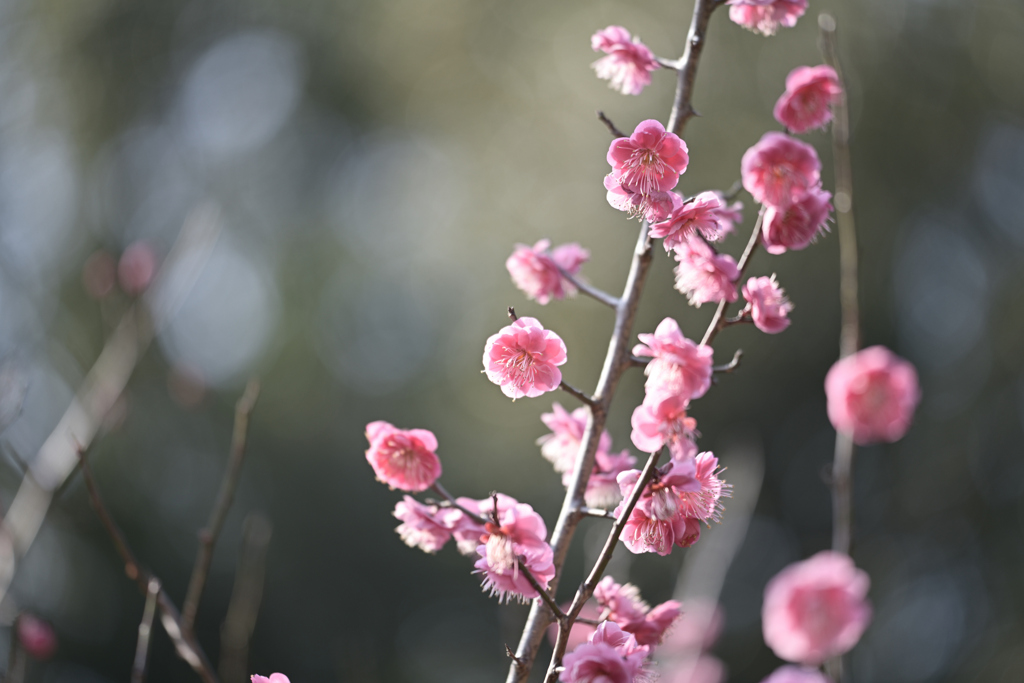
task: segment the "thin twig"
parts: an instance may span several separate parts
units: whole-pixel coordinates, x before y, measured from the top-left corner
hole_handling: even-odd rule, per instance
[[[736,282],[741,281],[749,263],[751,256],[759,242],[762,223],[766,207],[762,206],[747,244],[737,264],[739,275]],[[725,325],[724,314],[729,305],[728,301],[723,299],[719,304],[701,342],[702,345],[710,345],[717,335]]]
[[[104,503],[90,468],[84,458],[83,452],[79,449],[80,468],[92,505],[105,529],[112,540],[125,566],[125,572],[129,579],[135,581],[142,593],[148,596],[150,579],[156,578],[141,568],[134,554],[129,547],[123,533],[110,515]],[[202,649],[191,634],[183,632],[181,628],[181,616],[173,602],[161,587],[157,597],[157,604],[161,613],[161,622],[174,645],[179,656],[188,663],[205,683],[218,683],[218,679]]]
[[[448,501],[450,505],[458,509],[479,524],[487,524],[489,520],[478,514],[469,510],[457,502],[455,498],[441,485],[440,481],[436,481],[431,488]]]
[[[580,291],[585,294],[593,298],[601,303],[614,309],[618,307],[619,303],[619,299],[577,278],[561,267],[557,266],[561,275]]]
[[[712,370],[716,373],[732,373],[740,364],[743,353],[742,349],[737,349],[732,359],[728,364],[716,366],[713,366]]]
[[[719,0],[696,0],[684,51],[678,63],[678,74],[677,87],[667,129],[677,135],[681,135],[687,121],[697,114],[692,105],[692,95],[700,58],[705,43],[707,27],[712,13],[716,7],[723,3]]]
[[[515,309],[512,305],[507,308],[507,314],[510,319],[514,322],[518,320],[518,318]]]
[[[607,117],[603,111],[599,110],[596,112],[598,118],[608,129],[613,136],[617,138],[628,137],[627,135],[617,128],[613,122]]]
[[[221,648],[219,672],[224,683],[241,683],[249,679],[248,662],[249,643],[255,626],[262,599],[267,551],[272,533],[270,520],[258,513],[251,513],[243,522],[242,545],[233,590],[221,630]]]
[[[583,516],[588,516],[615,520],[617,518],[613,511],[602,509],[598,509],[587,507],[582,507],[579,512]]]
[[[650,362],[652,358],[644,358],[631,355],[629,361],[630,366],[634,367],[638,367],[645,368]]]
[[[149,646],[156,609],[157,600],[160,590],[160,583],[158,579],[152,577],[149,582],[143,613],[138,629],[138,636],[136,653],[133,665],[131,683],[144,683],[149,651]]]
[[[729,189],[722,193],[722,198],[725,203],[731,202],[737,198],[743,189],[742,182],[741,180],[736,180],[730,187]]]
[[[526,564],[525,556],[518,558],[519,565],[518,569],[524,576],[539,596],[552,612],[555,618],[560,622],[564,621],[566,616],[550,594],[540,584]]]
[[[225,521],[232,502],[244,459],[246,441],[249,419],[259,395],[259,384],[257,380],[251,379],[236,404],[232,437],[228,461],[217,498],[206,527],[199,531],[199,547],[182,610],[182,628],[187,632],[192,632],[199,604],[212,561],[214,548]]]
[[[595,399],[584,392],[574,387],[563,380],[562,380],[559,386],[560,389],[568,393],[587,405],[592,406],[596,404]]]
[[[591,597],[609,562],[632,511],[642,495],[656,468],[660,455],[660,451],[651,454],[620,515],[611,529],[600,554],[585,582],[578,589],[564,621],[559,624],[558,634],[545,682],[554,683],[558,675],[557,670],[561,665],[572,626],[587,600]]]
[[[20,615],[14,619],[11,629],[9,651],[6,672],[3,679],[4,683],[20,683],[24,680],[26,667],[26,654],[21,644],[18,634],[18,621]]]

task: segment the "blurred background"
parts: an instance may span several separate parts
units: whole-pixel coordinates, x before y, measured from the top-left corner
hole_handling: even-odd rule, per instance
[[[375,482],[364,457],[363,425],[377,419],[436,432],[449,490],[478,498],[497,488],[532,505],[552,524],[563,496],[560,482],[534,444],[553,399],[575,408],[565,394],[511,402],[480,374],[482,346],[512,305],[561,334],[569,349],[566,379],[592,390],[613,321],[608,311],[586,297],[540,307],[515,291],[502,264],[517,242],[578,241],[593,253],[585,277],[610,292],[620,292],[638,228],[603,199],[608,132],[594,117],[600,108],[627,132],[643,118],[667,118],[676,79],[661,71],[641,97],[622,97],[593,76],[589,36],[609,24],[623,24],[661,56],[679,56],[693,2],[430,0],[77,0],[73,2],[6,0],[0,4],[0,352],[28,388],[20,414],[0,436],[0,499],[6,507],[34,457],[132,300],[125,284],[111,286],[109,261],[139,242],[160,263],[196,207],[216,207],[217,239],[184,298],[145,354],[89,454],[99,485],[134,549],[179,605],[227,457],[234,403],[251,375],[262,381],[240,487],[219,544],[197,623],[197,636],[215,662],[239,554],[243,519],[255,511],[273,523],[263,600],[252,642],[249,673],[286,672],[292,681],[469,682],[504,680],[504,642],[515,646],[527,608],[497,606],[451,546],[433,557],[401,544],[391,512],[400,495]],[[818,62],[816,13],[836,12],[850,95],[865,344],[886,344],[919,368],[924,395],[913,430],[897,445],[859,449],[856,463],[854,559],[871,574],[875,619],[851,659],[854,681],[1016,681],[1024,662],[1024,5],[1015,0],[812,0],[808,16],[771,39],[753,35],[715,13],[693,101],[701,114],[685,130],[692,161],[678,188],[686,194],[733,185],[743,151],[776,125],[770,111],[791,68]],[[780,568],[830,545],[831,509],[824,476],[835,438],[826,416],[822,381],[838,352],[837,241],[833,233],[804,251],[754,257],[750,274],[777,274],[796,307],[791,328],[778,337],[733,327],[718,338],[717,362],[744,348],[743,365],[693,406],[703,440],[727,465],[737,447],[764,451],[764,483],[747,535],[723,582],[723,632],[714,650],[735,683],[757,682],[779,663],[760,639],[763,584]],[[57,498],[11,589],[14,603],[52,622],[60,644],[54,660],[28,668],[29,681],[119,681],[128,678],[144,599],[122,569],[76,474]],[[698,339],[713,311],[691,308],[672,287],[671,260],[659,248],[635,331],[650,331],[668,314]],[[656,603],[671,597],[686,551],[618,560],[612,572]],[[629,414],[642,398],[642,374],[624,379],[608,424],[618,450],[629,446]],[[152,643],[150,681],[196,680],[159,627]],[[606,526],[596,521],[578,533],[559,598],[568,600]],[[832,188],[830,138],[819,132],[804,136],[823,156],[825,188]],[[745,223],[723,249],[738,255],[755,215],[747,195]]]

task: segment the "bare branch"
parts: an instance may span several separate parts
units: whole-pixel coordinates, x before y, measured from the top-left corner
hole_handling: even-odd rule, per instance
[[[156,605],[160,590],[160,583],[158,579],[152,577],[149,582],[143,614],[138,630],[137,648],[132,670],[131,683],[144,683],[149,651],[149,646],[156,609]]]
[[[743,353],[742,349],[737,349],[732,359],[728,364],[716,366],[713,366],[712,370],[716,373],[731,373],[739,366]]]
[[[562,379],[559,388],[573,396],[588,406],[593,406],[596,404],[595,399],[584,392],[574,387]]]
[[[563,278],[567,280],[581,292],[605,305],[615,309],[620,305],[620,300],[593,286],[575,277],[556,264]]]
[[[564,620],[566,616],[550,594],[541,586],[528,567],[524,557],[518,558],[519,565],[517,570],[522,572],[524,576],[533,589],[539,594],[540,598],[548,607],[556,619],[560,622]]]
[[[712,13],[716,7],[723,3],[719,0],[696,0],[684,52],[677,64],[678,74],[677,87],[667,129],[680,136],[686,123],[696,113],[692,106],[692,97],[695,79],[705,41],[707,28]]]
[[[737,281],[741,280],[749,263],[751,256],[760,240],[760,234],[765,208],[762,206],[746,247],[737,264],[739,274]],[[724,314],[729,304],[726,300],[721,301],[701,342],[702,345],[710,345],[719,332],[725,325]]]
[[[596,112],[598,118],[608,129],[615,138],[629,137],[615,126],[615,124],[607,117],[603,111],[599,110]]]
[[[192,632],[197,611],[213,557],[214,548],[226,518],[232,502],[244,459],[249,418],[258,398],[260,388],[257,380],[251,379],[236,404],[232,437],[227,466],[221,484],[217,499],[206,527],[199,531],[199,547],[182,610],[182,629],[187,632]]]
[[[255,626],[263,594],[266,555],[272,533],[271,522],[264,516],[257,513],[249,514],[243,523],[242,546],[234,586],[221,631],[221,651],[219,667],[220,676],[225,683],[241,683],[249,679],[248,662],[249,643]]]
[[[588,516],[609,519],[613,520],[617,519],[616,515],[611,510],[598,509],[587,507],[582,507],[579,512],[583,516]]]

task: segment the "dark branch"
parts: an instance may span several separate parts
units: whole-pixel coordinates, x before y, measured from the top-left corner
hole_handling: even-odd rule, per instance
[[[137,648],[132,670],[131,683],[143,683],[148,660],[149,646],[156,609],[156,604],[160,589],[160,582],[155,578],[151,578],[148,584],[148,590],[142,618],[139,625],[138,632]]]
[[[741,281],[754,251],[760,240],[760,234],[765,208],[762,206],[747,245],[737,265],[739,272],[737,282]],[[702,345],[710,345],[719,332],[725,325],[724,314],[729,304],[728,300],[723,300],[719,304],[701,342]]]
[[[742,349],[737,349],[732,359],[728,364],[716,366],[713,366],[713,372],[718,373],[731,373],[739,366],[743,353]]]
[[[560,274],[581,292],[614,309],[618,307],[620,303],[619,299],[575,277],[559,266],[558,267]]]
[[[584,392],[574,387],[563,380],[558,387],[567,393],[568,393],[587,405],[592,406],[596,405],[595,399]]]
[[[613,122],[607,117],[603,111],[599,110],[596,112],[599,120],[606,126],[613,136],[617,138],[628,137],[627,135],[617,128]]]
[[[453,507],[457,508],[476,522],[482,525],[487,524],[489,520],[476,513],[471,511],[459,504],[453,496],[441,485],[440,481],[435,481],[431,489],[440,495]]]

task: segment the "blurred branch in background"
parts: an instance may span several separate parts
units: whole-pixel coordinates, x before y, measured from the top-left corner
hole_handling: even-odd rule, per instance
[[[221,653],[219,671],[222,680],[226,683],[244,683],[249,677],[247,664],[249,645],[262,599],[265,573],[265,559],[272,532],[272,526],[269,519],[259,513],[252,513],[246,517],[243,527],[242,546],[233,591],[221,631]]]
[[[132,683],[140,683],[144,681],[148,658],[150,641],[152,633],[152,628],[156,610],[156,605],[160,590],[160,581],[154,577],[150,579],[142,618],[138,630],[138,638],[131,680]]]

